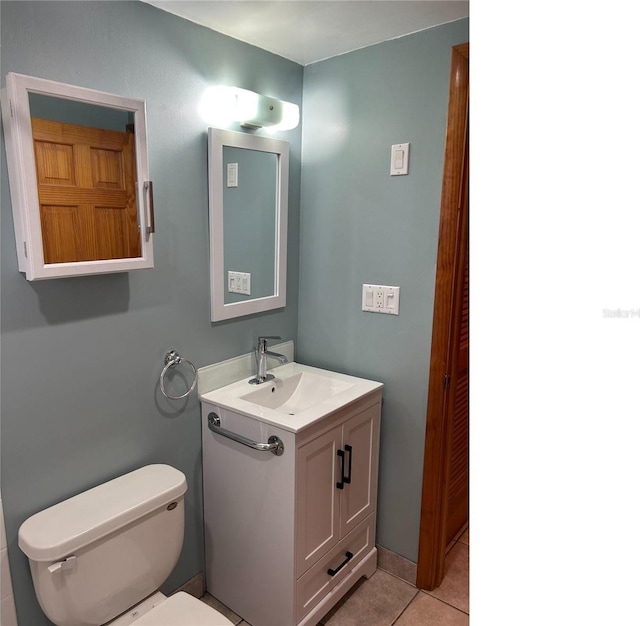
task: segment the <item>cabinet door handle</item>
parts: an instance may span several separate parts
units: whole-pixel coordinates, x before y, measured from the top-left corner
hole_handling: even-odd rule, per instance
[[[345,555],[345,560],[335,569],[331,569],[330,567],[327,571],[328,575],[333,577],[334,576],[353,558],[354,554],[346,550]]]
[[[348,470],[348,476],[344,476],[344,483],[346,484],[350,484],[351,482],[352,464],[352,450],[353,450],[352,446],[348,444],[344,446],[345,450],[345,451],[349,453]]]
[[[155,232],[155,217],[154,208],[153,189],[153,185],[152,181],[145,181],[143,186],[146,191],[148,191],[149,213],[149,224],[146,229],[147,236]]]
[[[341,476],[340,481],[335,484],[338,489],[344,489],[345,477],[344,473],[345,471],[345,454],[342,449],[338,449],[337,454],[341,460]]]

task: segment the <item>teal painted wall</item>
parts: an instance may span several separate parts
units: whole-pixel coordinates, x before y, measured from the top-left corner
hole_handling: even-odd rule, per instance
[[[208,257],[207,150],[206,124],[200,120],[196,109],[203,90],[212,83],[235,85],[301,104],[303,69],[299,65],[206,29],[139,2],[1,2],[1,65],[2,85],[9,70],[147,100],[150,173],[154,183],[156,220],[155,269],[121,274],[28,283],[18,272],[4,146],[1,146],[1,342],[1,489],[19,623],[34,626],[49,623],[38,607],[26,559],[17,546],[18,527],[31,513],[145,463],[166,462],[185,472],[188,482],[185,543],[180,560],[164,589],[169,592],[203,569],[200,408],[197,397],[171,403],[160,394],[158,380],[166,350],[173,347],[199,367],[248,352],[259,334],[273,334],[295,340],[297,333],[297,306],[301,128],[275,135],[290,142],[290,168],[288,298],[287,309],[216,324],[210,322]]]
[[[385,382],[382,425],[377,543],[412,560],[417,561],[429,359],[450,64],[452,46],[469,40],[468,20],[461,20],[305,67],[304,79],[299,324],[297,358],[302,362]],[[361,312],[361,292],[363,283],[401,286],[399,317]],[[390,177],[390,146],[410,141],[409,175]]]

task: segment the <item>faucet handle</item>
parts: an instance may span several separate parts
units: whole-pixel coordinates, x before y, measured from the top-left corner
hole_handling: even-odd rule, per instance
[[[267,340],[276,339],[281,339],[281,337],[279,336],[260,336],[258,339],[258,349],[261,350],[266,350],[267,346]]]
[[[279,336],[260,336],[258,339],[259,343],[265,342],[268,340],[274,339],[278,340],[282,338]]]

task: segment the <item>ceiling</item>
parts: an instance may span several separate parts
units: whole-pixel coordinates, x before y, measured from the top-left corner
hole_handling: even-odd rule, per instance
[[[282,0],[278,1],[266,0],[142,0],[168,12],[304,65],[469,16],[469,2],[453,0]]]

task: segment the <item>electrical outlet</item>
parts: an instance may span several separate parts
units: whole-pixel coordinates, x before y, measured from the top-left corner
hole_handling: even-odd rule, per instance
[[[399,295],[400,287],[394,286],[383,286],[379,285],[363,284],[362,289],[362,311],[388,314],[395,315],[399,315]]]
[[[236,293],[246,295],[251,295],[251,273],[228,271],[228,293]]]

